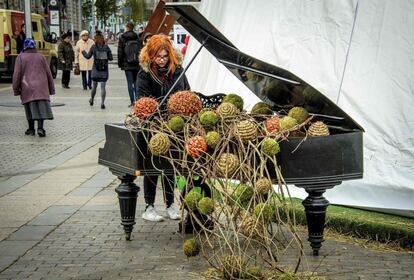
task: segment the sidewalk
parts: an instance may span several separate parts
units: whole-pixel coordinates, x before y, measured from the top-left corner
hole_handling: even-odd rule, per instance
[[[135,181],[140,187],[135,227],[130,241],[126,241],[120,222],[119,206],[114,188],[120,183],[106,168],[97,164],[98,150],[104,143],[103,123],[108,122],[120,122],[128,111],[128,101],[124,74],[111,64],[111,75],[108,90],[107,110],[102,110],[97,106],[91,108],[88,103],[89,93],[81,90],[79,77],[72,77],[71,86],[74,90],[64,91],[60,86],[60,80],[55,80],[58,92],[53,102],[66,103],[61,107],[54,107],[55,120],[45,123],[48,135],[45,139],[23,136],[25,125],[23,108],[0,107],[0,130],[9,132],[0,136],[1,161],[0,170],[0,267],[0,279],[198,279],[195,273],[207,269],[207,263],[200,257],[187,259],[182,252],[182,235],[176,233],[177,221],[165,221],[161,223],[144,222],[140,217],[144,206],[142,184],[142,177]],[[306,255],[301,268],[310,271],[315,271],[332,279],[411,279],[414,272],[414,254],[377,251],[357,245],[331,240],[325,241],[318,257],[311,256],[311,249],[304,238]],[[16,101],[4,90],[0,90],[0,103]],[[164,210],[161,192],[157,191],[157,209]],[[292,255],[283,260],[286,265],[297,257]],[[99,96],[95,103],[99,104]]]

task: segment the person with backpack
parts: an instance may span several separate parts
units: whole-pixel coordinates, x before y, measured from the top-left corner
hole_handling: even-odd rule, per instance
[[[105,109],[105,105],[104,103],[106,95],[106,91],[105,87],[109,76],[108,65],[108,61],[112,61],[113,57],[110,49],[105,43],[104,37],[101,33],[97,33],[94,38],[95,43],[88,52],[82,51],[83,56],[87,59],[90,59],[93,55],[94,59],[91,76],[93,82],[90,101],[89,99],[90,106],[93,106],[94,100],[98,84],[99,82],[101,86],[101,109]]]
[[[139,63],[139,54],[142,48],[142,42],[139,37],[134,31],[134,23],[128,22],[125,27],[126,31],[120,36],[118,46],[118,67],[125,71],[126,78],[128,87],[128,91],[130,99],[130,105],[131,107],[137,98],[137,84],[136,86],[137,75],[140,68]]]

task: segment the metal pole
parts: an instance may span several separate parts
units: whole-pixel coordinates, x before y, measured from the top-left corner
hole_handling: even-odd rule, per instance
[[[82,31],[83,30],[82,25],[82,0],[78,0],[79,2],[78,1],[79,5],[78,3],[79,15],[79,31]]]
[[[72,38],[72,42],[74,42],[74,30],[73,17],[71,20],[71,30]]]
[[[26,34],[26,38],[32,38],[32,32],[31,15],[31,5],[30,0],[24,0],[24,4],[25,20]]]

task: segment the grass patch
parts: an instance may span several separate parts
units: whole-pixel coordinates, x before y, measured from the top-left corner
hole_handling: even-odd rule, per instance
[[[395,215],[387,214],[371,211],[339,206],[330,205],[327,209],[325,228],[336,231],[338,233],[380,242],[383,243],[393,243],[403,248],[414,249],[414,219]],[[306,225],[306,216],[300,199],[293,198],[293,208],[295,212],[296,220],[297,224]]]

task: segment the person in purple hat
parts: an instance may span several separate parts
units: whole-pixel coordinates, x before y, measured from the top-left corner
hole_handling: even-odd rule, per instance
[[[55,90],[53,78],[48,65],[47,61],[44,56],[36,51],[36,45],[34,40],[30,38],[24,39],[23,50],[16,58],[15,67],[13,77],[13,90],[15,96],[20,96],[21,102],[24,107],[29,127],[24,134],[34,136],[35,134],[35,121],[37,121],[37,134],[41,137],[46,137],[46,132],[43,126],[45,119],[53,120],[53,116],[50,104],[50,95],[55,95]]]

